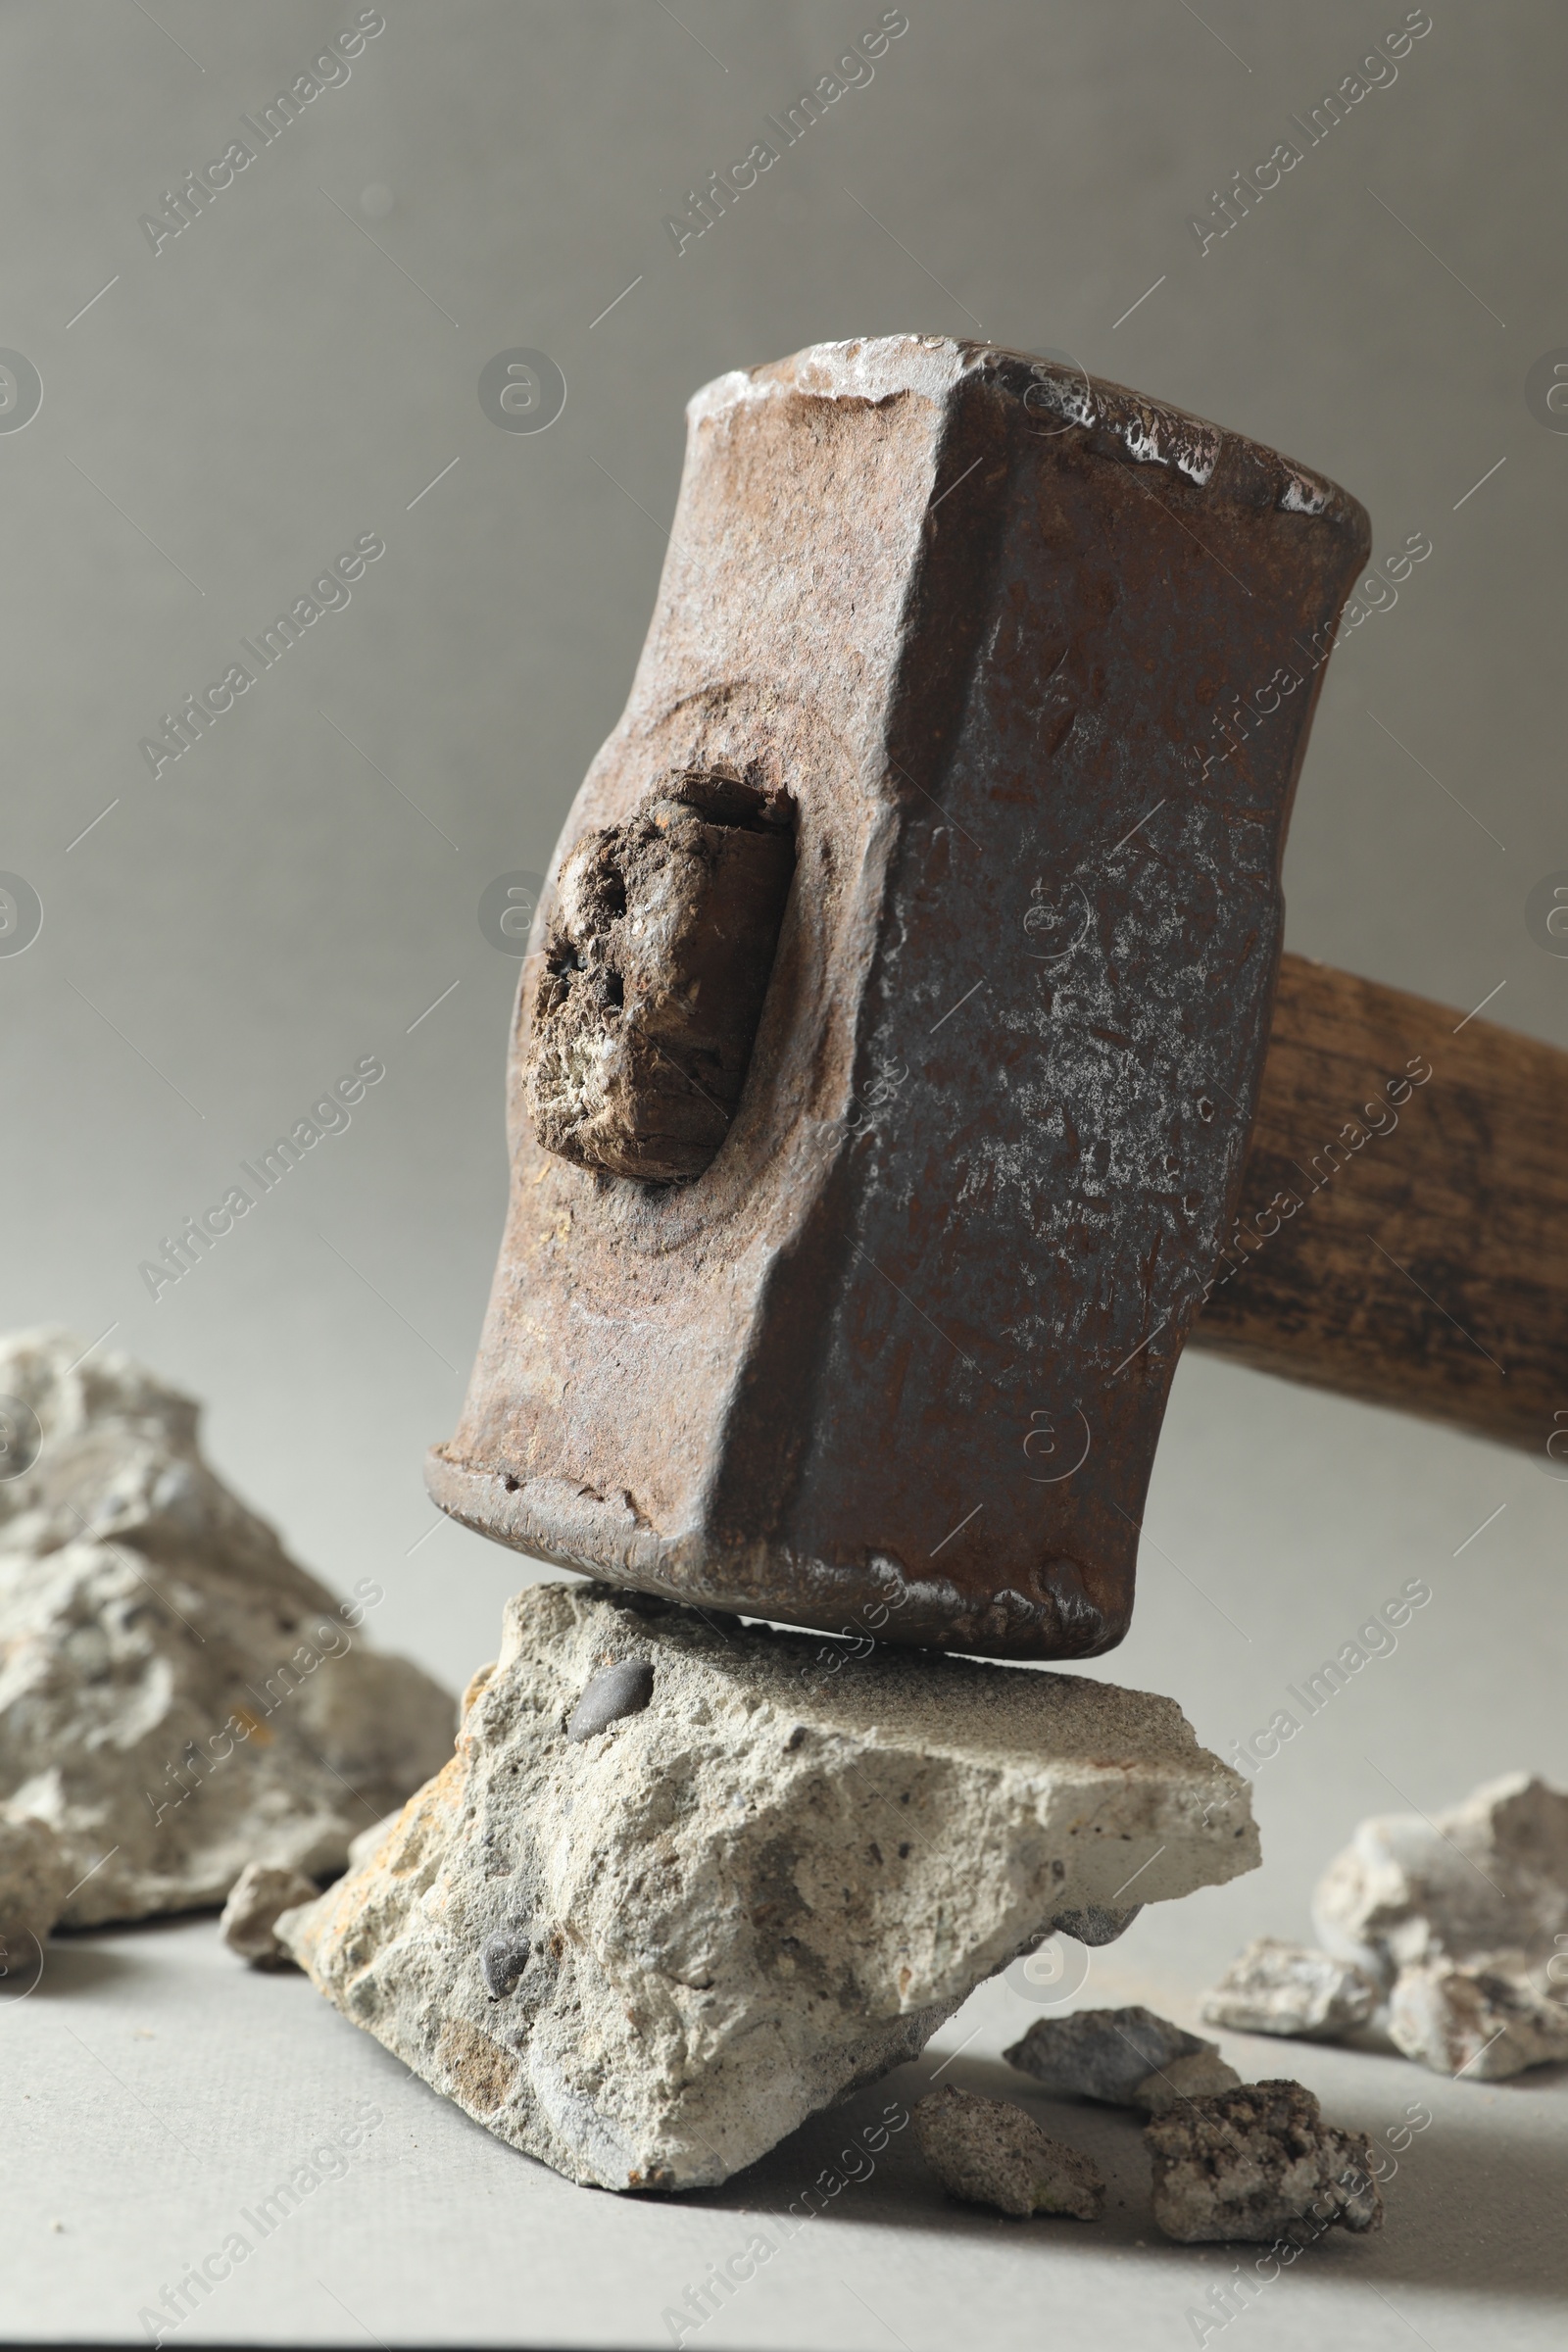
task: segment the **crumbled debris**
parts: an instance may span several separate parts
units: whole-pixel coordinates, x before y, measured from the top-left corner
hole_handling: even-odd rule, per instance
[[[912,2110],[916,2135],[929,2167],[950,2195],[1023,2219],[1037,2214],[1065,2215],[1088,2222],[1102,2218],[1106,2182],[1090,2157],[1051,2136],[1019,2106],[948,2086],[921,2099]]]
[[[1297,2082],[1278,2080],[1247,2084],[1210,2098],[1180,2103],[1153,2119],[1144,2132],[1153,2163],[1153,2213],[1164,2235],[1183,2243],[1259,2239],[1307,2245],[1331,2226],[1361,2232],[1382,2227],[1382,2197],[1370,2168],[1368,2137],[1322,2124],[1317,2098]]]

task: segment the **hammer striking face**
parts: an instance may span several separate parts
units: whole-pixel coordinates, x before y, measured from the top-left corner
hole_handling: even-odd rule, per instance
[[[513,1194],[499,1270],[461,1429],[429,1457],[433,1497],[466,1524],[543,1558],[681,1600],[957,1650],[1044,1659],[1102,1652],[1126,1631],[1143,1499],[1177,1353],[1230,1228],[1264,1054],[1282,926],[1279,858],[1327,643],[1370,538],[1355,501],[1265,449],[1116,387],[998,349],[905,337],[816,348],[699,393],[662,593],[624,717],[589,772],[565,828],[523,975],[512,1065]],[[1227,712],[1250,713],[1221,760]]]

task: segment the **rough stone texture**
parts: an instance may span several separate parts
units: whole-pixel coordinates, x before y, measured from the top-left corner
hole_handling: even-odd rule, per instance
[[[899,334],[827,345],[711,383],[690,403],[687,459],[654,616],[623,717],[594,762],[564,828],[520,989],[508,1086],[512,1170],[507,1231],[461,1427],[427,1465],[433,1499],[487,1536],[616,1584],[836,1632],[863,1622],[888,1641],[1004,1657],[1087,1657],[1113,1646],[1129,1623],[1141,1509],[1174,1366],[1231,1227],[1265,1052],[1283,923],[1280,865],[1287,817],[1337,616],[1369,548],[1367,516],[1347,494],[1259,444],[1066,366],[983,344]],[[711,1164],[678,1185],[571,1165],[541,1145],[528,1104],[537,1023],[559,1017],[541,983],[563,926],[589,998],[631,946],[623,917],[578,922],[581,846],[632,826],[672,775],[745,777],[793,807],[796,870],[743,1090]],[[605,1005],[581,1037],[606,1042],[617,1014]]]
[[[949,2086],[920,2100],[911,2112],[917,2139],[929,2167],[949,2194],[1022,2219],[1038,2214],[1065,2215],[1088,2222],[1102,2218],[1106,2182],[1089,2156],[1052,2137],[1020,2107]]]
[[[1388,2025],[1391,2037],[1405,2056],[1436,2072],[1481,2081],[1504,2080],[1537,2065],[1568,2061],[1568,2000],[1557,1998],[1542,1968],[1532,1966],[1522,1953],[1462,1966],[1441,1958],[1401,1969],[1389,2002]]]
[[[1202,2054],[1217,2057],[1217,2046],[1138,2005],[1115,2009],[1085,2009],[1064,2017],[1037,2019],[1020,2040],[1004,2052],[1008,2063],[1031,2076],[1053,2095],[1075,2095],[1110,2105],[1140,2105],[1139,2088],[1153,2071],[1168,2068],[1174,2061]]]
[[[1338,1957],[1354,1962],[1387,1988],[1401,1967],[1444,1956],[1456,1961],[1483,1960],[1501,1951],[1521,1952],[1529,1962],[1545,1964],[1568,1936],[1568,1794],[1521,1772],[1486,1783],[1457,1806],[1429,1822],[1418,1816],[1376,1816],[1361,1823],[1348,1848],[1329,1866],[1312,1898],[1314,1925],[1322,1946]]]
[[[1218,2094],[1242,2084],[1240,2073],[1207,2047],[1188,2057],[1173,2059],[1169,2065],[1150,2074],[1134,2090],[1129,2103],[1152,2115],[1161,2114],[1172,2106]]]
[[[41,1946],[63,1912],[67,1896],[75,1876],[73,1859],[49,1826],[36,1818],[0,1811],[0,1966],[15,1966],[30,1940]]]
[[[285,1553],[271,1528],[243,1505],[204,1463],[197,1443],[198,1407],[135,1363],[63,1332],[41,1331],[0,1341],[0,1392],[22,1400],[41,1424],[42,1446],[28,1471],[0,1485],[0,1800],[49,1821],[73,1856],[81,1885],[65,1918],[72,1927],[221,1904],[246,1863],[256,1860],[317,1874],[343,1867],[350,1838],[436,1768],[450,1750],[454,1702],[416,1665],[371,1651],[362,1626],[374,1586],[343,1604]]]
[[[1118,1939],[1139,1916],[1142,1905],[1121,1908],[1092,1904],[1081,1910],[1058,1914],[1055,1923],[1057,1929],[1089,1947],[1102,1946]]]
[[[662,1184],[697,1176],[707,1167],[726,1136],[747,1074],[795,862],[789,803],[739,778],[701,773],[674,776],[625,821],[585,835],[561,870],[545,946],[522,1085],[539,1144],[568,1161],[614,1176]]]
[[[1162,2233],[1181,2242],[1265,2240],[1308,2244],[1330,2226],[1362,2232],[1382,2227],[1382,2197],[1370,2170],[1370,2143],[1365,2135],[1323,2125],[1317,2099],[1299,2083],[1278,2079],[1246,2085],[1213,2098],[1178,2105],[1152,2120],[1144,2132],[1153,2163],[1153,2213]]]
[[[1246,1947],[1202,2000],[1201,2015],[1206,2023],[1234,2031],[1307,2038],[1335,2039],[1367,2022],[1379,2002],[1379,1984],[1358,1966],[1319,1950],[1271,1937],[1259,1937]]]
[[[314,1901],[318,1890],[312,1881],[292,1869],[255,1863],[247,1865],[229,1894],[219,1923],[220,1937],[227,1947],[251,1965],[265,1970],[293,1966],[293,1962],[274,1933],[276,1920],[286,1910]]]
[[[710,1627],[697,1612],[627,1606],[627,1596],[574,1583],[528,1588],[508,1605],[501,1660],[471,1684],[455,1758],[408,1806],[369,1863],[278,1930],[324,1994],[489,2130],[577,2180],[618,2189],[714,2184],[757,2158],[814,2110],[917,2052],[945,2016],[1061,1912],[1107,1904],[1132,1874],[1155,1901],[1238,1875],[1257,1858],[1245,1784],[1198,1747],[1174,1703],[1089,1680],[853,1647],[754,1627]],[[636,1658],[652,1669],[651,1703],[577,1743],[565,1732],[586,1688],[607,1668]]]
[[[369,1861],[396,1824],[402,1813],[401,1803],[379,1819],[355,1835],[349,1841],[347,1852],[347,1866],[349,1870],[361,1869]]]

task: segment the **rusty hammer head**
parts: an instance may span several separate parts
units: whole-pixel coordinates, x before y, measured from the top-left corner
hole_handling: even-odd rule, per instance
[[[1131,1610],[1138,1525],[1174,1364],[1233,1212],[1265,1050],[1283,918],[1279,861],[1323,662],[1370,533],[1353,499],[1263,447],[1063,366],[939,338],[896,337],[821,347],[709,386],[690,403],[687,462],[659,602],[624,717],[591,768],[566,824],[522,977],[511,1071],[512,1198],[501,1261],[461,1429],[428,1462],[434,1500],[468,1525],[533,1554],[651,1593],[804,1624],[1006,1657],[1089,1656],[1120,1640]]]

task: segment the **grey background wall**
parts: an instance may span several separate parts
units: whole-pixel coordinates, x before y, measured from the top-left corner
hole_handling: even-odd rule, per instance
[[[374,1630],[459,1683],[492,1651],[500,1603],[525,1565],[442,1523],[422,1498],[421,1451],[453,1425],[501,1227],[503,1051],[516,965],[481,935],[476,906],[492,876],[544,864],[581,770],[618,713],[654,597],[681,463],[683,401],[711,375],[825,338],[914,328],[1051,349],[1276,444],[1355,490],[1385,551],[1421,529],[1434,552],[1331,664],[1286,868],[1292,946],[1467,1008],[1505,982],[1490,1012],[1568,1046],[1568,968],[1526,934],[1529,887],[1567,859],[1560,714],[1567,440],[1531,413],[1526,371],[1568,339],[1555,187],[1568,20],[1544,0],[1432,5],[1431,28],[1253,212],[1204,250],[1189,224],[1237,169],[1258,163],[1406,12],[1343,1],[908,6],[908,30],[712,229],[678,254],[662,220],[882,15],[865,6],[383,1],[385,28],[208,208],[156,251],[139,221],[360,15],[355,3],[54,0],[0,12],[2,342],[37,368],[43,406],[0,441],[6,736],[0,862],[40,894],[42,933],[0,966],[5,1041],[5,1322],[60,1320],[131,1350],[204,1398],[217,1462],[328,1579],[386,1584]],[[1296,1929],[1314,1870],[1362,1810],[1442,1803],[1515,1762],[1568,1775],[1561,1582],[1568,1492],[1527,1457],[1190,1358],[1180,1374],[1149,1515],[1137,1630],[1102,1672],[1174,1692],[1224,1753],[1409,1577],[1431,1584],[1431,1604],[1258,1779],[1266,1873],[1133,1931],[1219,1954],[1247,1928]],[[152,1299],[137,1267],[364,1054],[386,1065],[352,1115],[186,1277]],[[137,746],[364,533],[386,553],[195,746],[154,777]],[[484,363],[517,346],[549,353],[569,390],[548,432],[498,430],[476,391]]]

